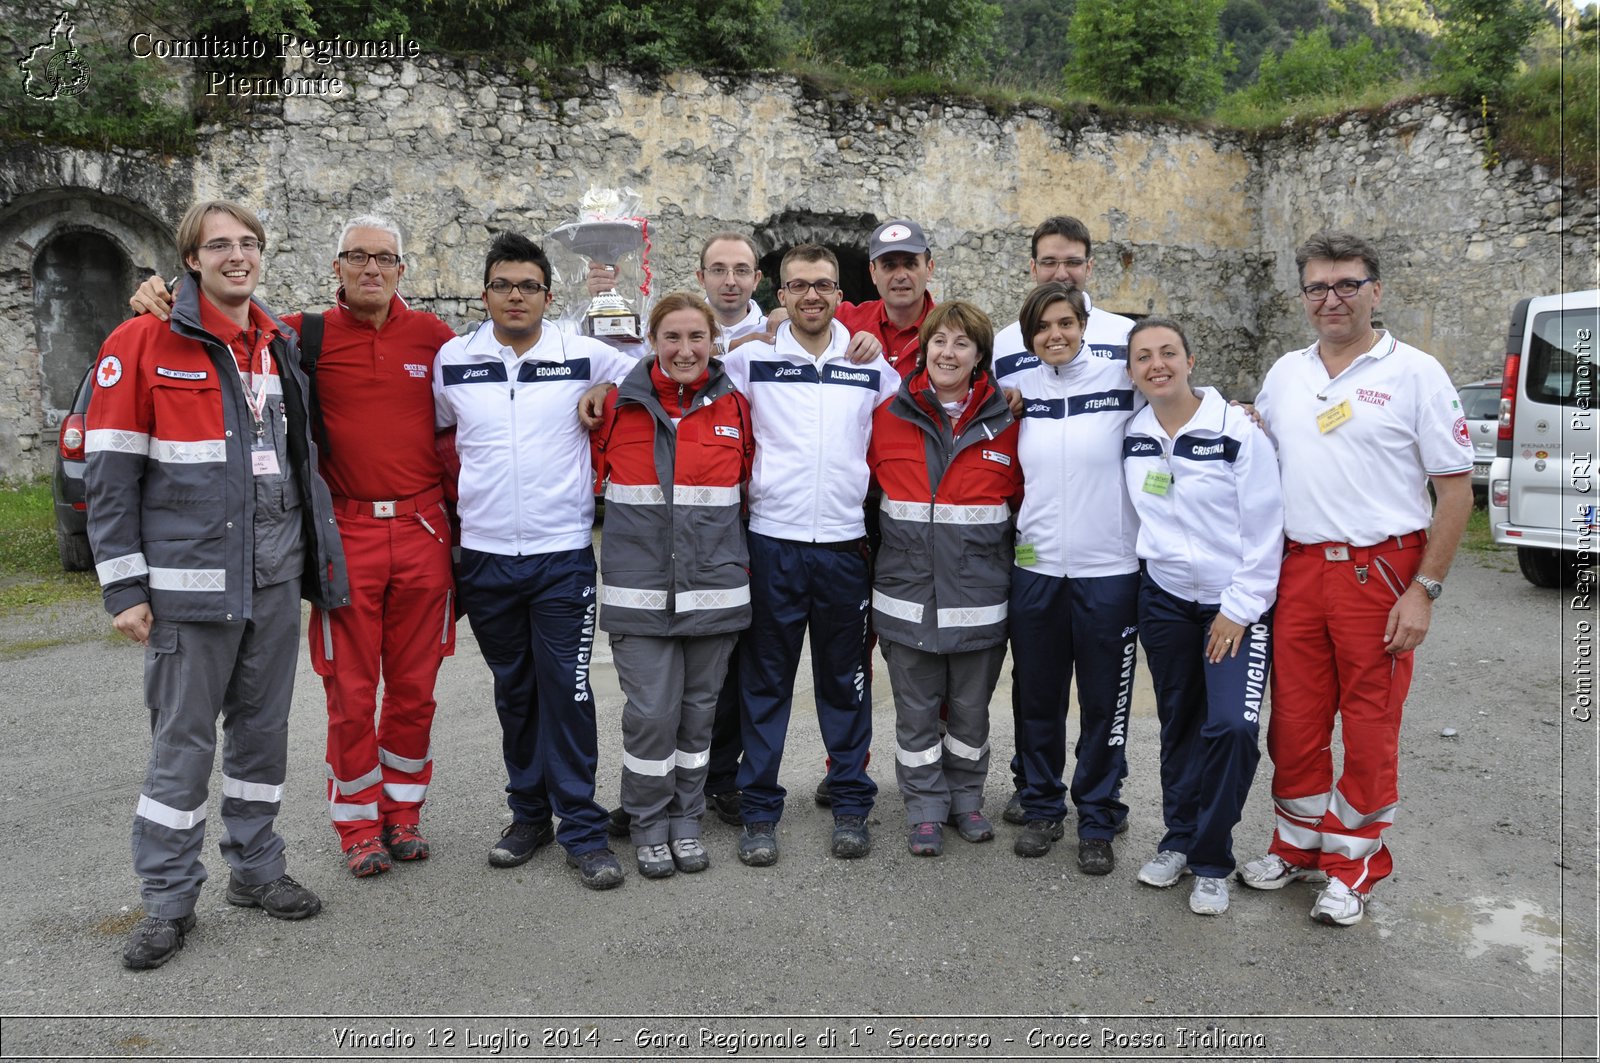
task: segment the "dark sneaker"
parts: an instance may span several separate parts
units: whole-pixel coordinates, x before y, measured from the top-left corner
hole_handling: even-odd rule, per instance
[[[741,792],[736,790],[713,795],[707,795],[707,804],[712,809],[719,820],[728,825],[737,826],[742,825],[741,808]]]
[[[620,886],[623,882],[623,870],[610,849],[604,848],[573,855],[569,852],[566,856],[566,863],[579,871],[582,886],[594,890],[606,890]]]
[[[146,915],[135,925],[128,938],[122,958],[123,965],[132,969],[152,969],[162,965],[183,947],[185,935],[194,929],[197,921],[193,913],[176,919],[164,919]]]
[[[287,920],[298,920],[308,918],[320,912],[322,905],[316,894],[286,874],[270,882],[256,885],[242,883],[235,874],[231,874],[225,897],[229,903],[244,907],[259,907],[271,917]]]
[[[538,849],[554,841],[555,833],[552,825],[548,820],[540,823],[514,822],[503,830],[500,841],[489,851],[488,862],[492,867],[506,868],[518,866],[528,861]]]
[[[911,855],[927,857],[941,856],[943,849],[943,830],[941,824],[934,822],[921,822],[911,827],[908,848]]]
[[[1020,826],[1027,824],[1027,818],[1022,803],[1020,791],[1013,791],[1002,813],[1003,822]]]
[[[738,860],[747,866],[762,867],[774,865],[778,861],[779,851],[775,822],[758,822],[745,825],[738,844]]]
[[[835,816],[831,845],[833,857],[844,859],[854,859],[864,857],[870,852],[870,838],[865,818],[861,816],[849,815]]]
[[[1027,822],[1014,843],[1014,851],[1017,856],[1032,858],[1046,856],[1050,850],[1054,841],[1059,840],[1064,836],[1064,827],[1060,820],[1035,819]]]
[[[606,826],[607,835],[618,838],[629,838],[631,831],[631,816],[619,805],[610,812]]]
[[[818,785],[814,793],[814,800],[817,805],[823,807],[832,807],[831,787],[828,779],[825,777]]]
[[[684,873],[696,873],[706,870],[710,864],[709,855],[699,837],[672,840],[669,844],[672,859],[678,870]]]
[[[994,839],[994,832],[991,822],[979,811],[975,810],[970,812],[954,814],[948,822],[955,826],[961,838],[970,843],[982,843]]]
[[[376,836],[360,840],[343,851],[350,873],[356,877],[368,877],[387,872],[391,869],[391,857],[383,842]]]
[[[416,861],[429,859],[430,853],[430,845],[421,834],[418,824],[391,824],[384,829],[383,843],[394,860],[403,861]]]
[[[1079,840],[1077,863],[1080,869],[1085,874],[1099,876],[1110,874],[1114,868],[1114,856],[1112,844],[1108,839],[1090,839]]]

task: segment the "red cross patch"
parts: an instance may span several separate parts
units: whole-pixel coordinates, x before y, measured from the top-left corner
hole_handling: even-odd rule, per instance
[[[122,367],[119,359],[112,355],[108,355],[99,362],[96,372],[96,381],[99,386],[107,388],[114,386],[122,378]]]

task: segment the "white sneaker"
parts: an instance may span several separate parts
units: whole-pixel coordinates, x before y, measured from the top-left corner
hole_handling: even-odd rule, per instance
[[[1230,898],[1227,878],[1218,877],[1196,876],[1189,900],[1189,907],[1194,914],[1211,916],[1224,914],[1228,909]]]
[[[1312,920],[1329,925],[1349,926],[1360,922],[1364,913],[1364,898],[1337,879],[1330,879],[1327,886],[1319,893],[1310,913]]]
[[[1189,874],[1186,854],[1170,850],[1160,850],[1153,858],[1143,865],[1137,874],[1138,880],[1147,885],[1158,888],[1167,888],[1177,883],[1184,875]]]
[[[1236,876],[1240,882],[1249,887],[1260,890],[1275,890],[1297,881],[1321,879],[1321,874],[1317,870],[1289,865],[1277,855],[1269,853],[1238,868]]]

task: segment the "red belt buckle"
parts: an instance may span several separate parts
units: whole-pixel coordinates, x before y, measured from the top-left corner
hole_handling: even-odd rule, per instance
[[[1350,559],[1349,547],[1346,545],[1336,545],[1334,546],[1325,546],[1323,550],[1325,560],[1330,562],[1347,561]]]
[[[396,501],[381,501],[372,503],[372,516],[379,518],[391,518],[395,516],[395,511]]]

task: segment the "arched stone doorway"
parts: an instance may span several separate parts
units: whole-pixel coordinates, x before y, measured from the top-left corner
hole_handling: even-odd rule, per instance
[[[33,262],[34,317],[40,361],[41,404],[52,426],[69,407],[84,371],[93,360],[106,336],[127,316],[127,297],[135,286],[135,273],[129,257],[106,235],[90,230],[66,230],[53,235],[40,249]]]
[[[777,305],[775,295],[779,281],[779,266],[784,253],[793,246],[804,243],[817,243],[830,248],[839,259],[840,281],[844,299],[855,303],[878,298],[869,276],[867,252],[871,234],[881,222],[877,215],[788,211],[773,216],[754,228],[754,237],[759,247],[771,249],[760,258],[759,267],[764,275],[762,290],[771,284],[770,305],[759,290],[756,297],[763,306]]]

